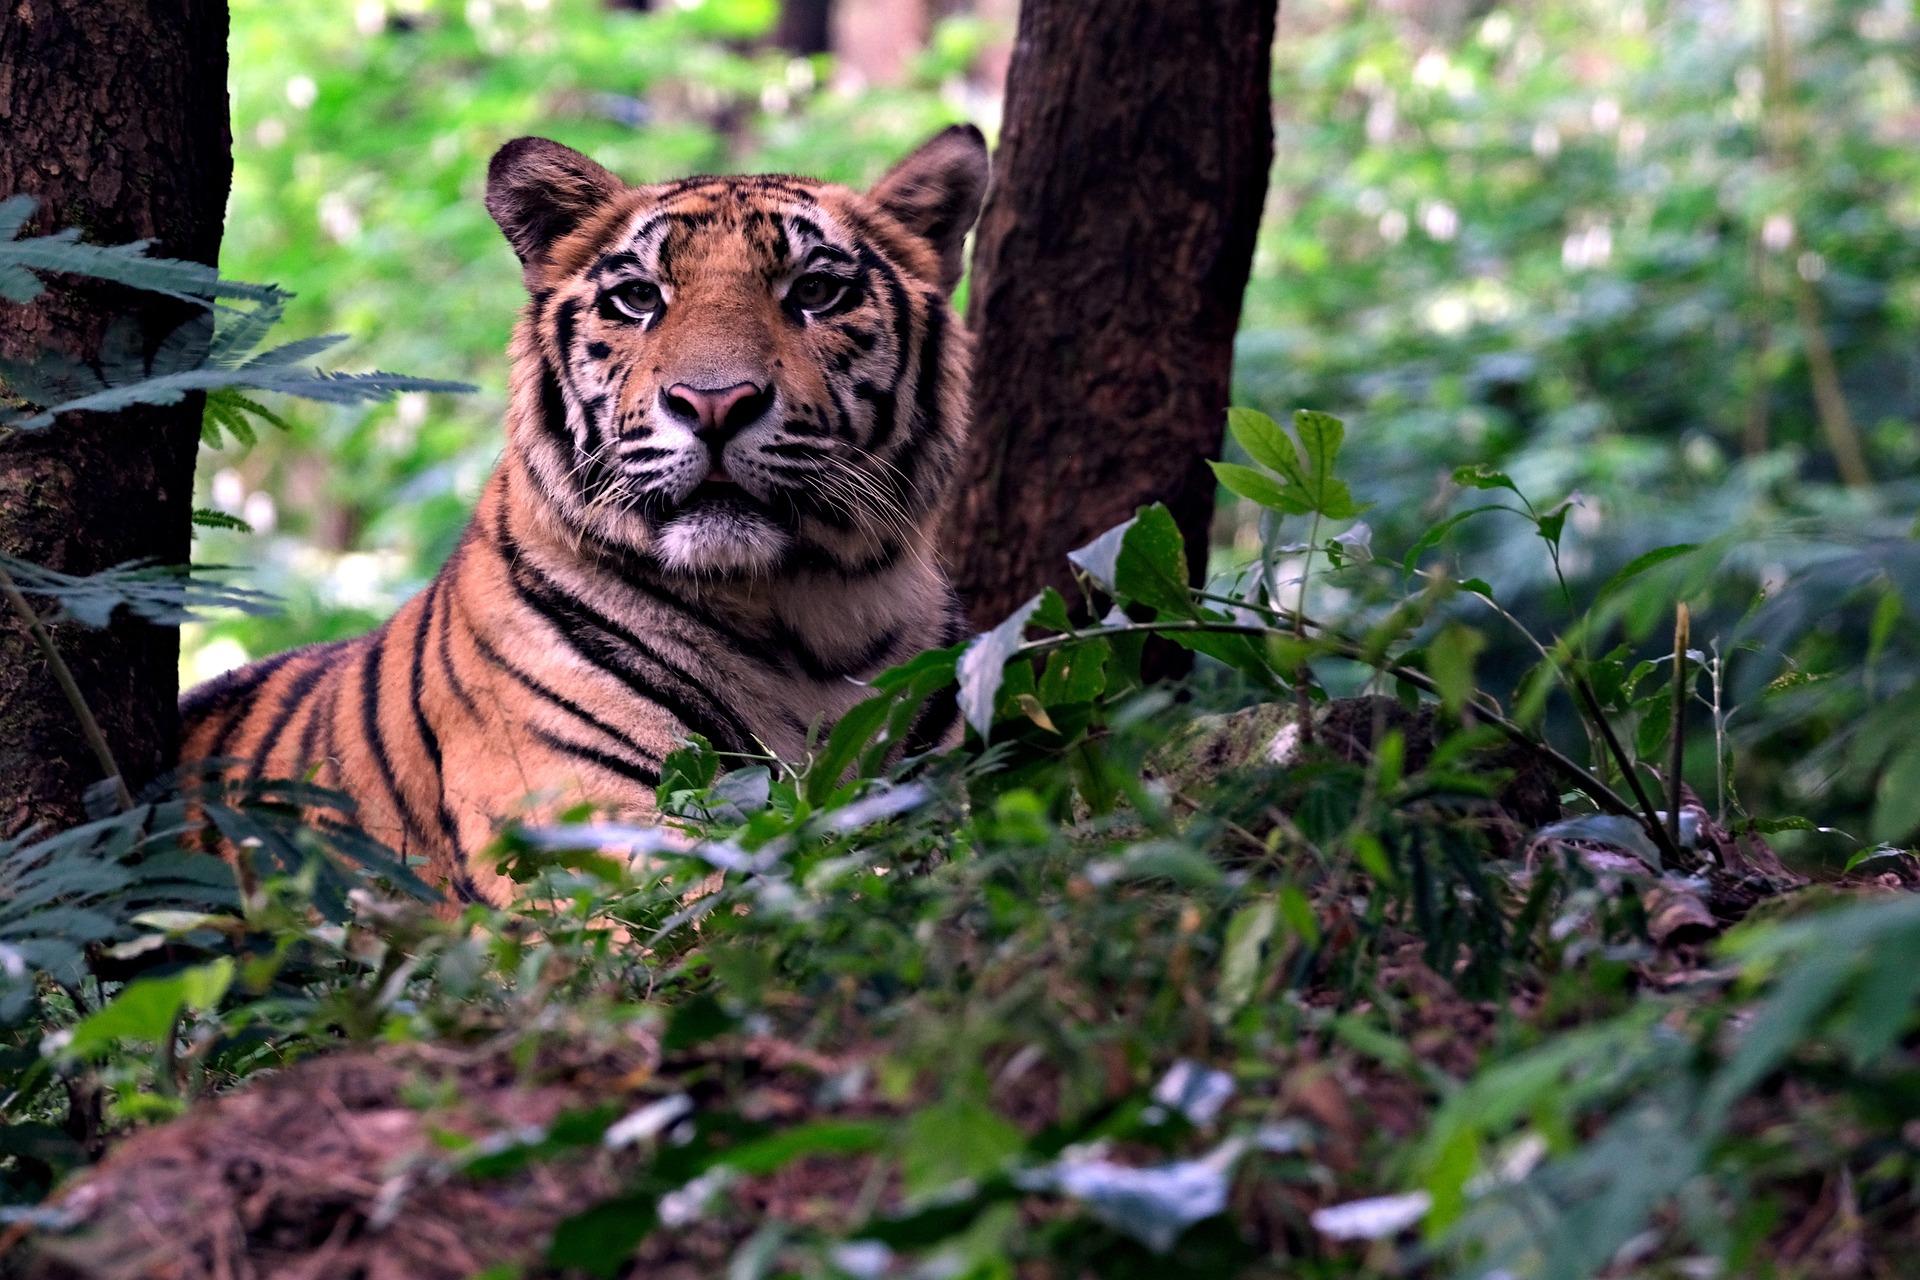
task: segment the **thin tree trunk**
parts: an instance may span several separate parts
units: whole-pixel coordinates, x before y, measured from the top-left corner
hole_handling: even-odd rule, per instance
[[[816,55],[828,52],[831,47],[832,17],[832,0],[783,0],[772,40],[779,47],[797,55]]]
[[[1154,501],[1166,502],[1187,539],[1192,573],[1202,572],[1216,483],[1204,462],[1221,447],[1233,347],[1272,155],[1269,80],[1276,0],[1024,0],[1010,71],[1004,129],[973,259],[971,318],[978,339],[973,450],[951,522],[951,567],[976,625],[990,626],[1043,585],[1070,586],[1066,553]]]
[[[41,202],[28,234],[75,226],[93,243],[154,239],[156,254],[216,262],[232,166],[226,87],[227,10],[224,0],[8,0],[0,21],[0,196],[29,193]],[[0,551],[71,573],[87,573],[136,559],[180,564],[188,559],[192,480],[202,403],[197,395],[176,406],[148,406],[113,415],[68,415],[46,431],[0,433]],[[0,834],[37,822],[60,826],[83,816],[82,794],[102,776],[69,705],[22,620],[0,613]],[[175,752],[178,631],[123,619],[102,631],[61,623],[51,630],[128,781],[135,786],[170,766]],[[0,303],[0,356],[28,362],[49,348],[90,355],[113,316],[134,315],[151,343],[186,316],[179,304],[73,277],[56,277],[42,298],[27,307]]]

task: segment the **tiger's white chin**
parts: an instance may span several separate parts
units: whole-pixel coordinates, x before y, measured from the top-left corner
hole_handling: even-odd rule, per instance
[[[655,556],[671,571],[692,574],[747,574],[770,573],[780,562],[790,544],[790,534],[761,515],[732,506],[721,509],[697,509],[676,516],[660,529],[652,547]]]

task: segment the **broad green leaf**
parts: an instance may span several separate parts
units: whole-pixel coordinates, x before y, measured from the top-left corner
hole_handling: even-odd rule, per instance
[[[882,693],[860,702],[843,714],[829,735],[826,744],[815,758],[806,779],[806,794],[810,802],[818,804],[838,788],[848,770],[860,756],[863,749],[888,722],[895,700],[891,693]]]
[[[1025,1144],[1021,1132],[984,1103],[963,1095],[956,1095],[922,1109],[907,1119],[903,1129],[903,1175],[908,1196],[916,1200],[944,1191],[958,1182],[981,1179],[998,1171]]]
[[[1229,921],[1222,946],[1221,969],[1214,1002],[1214,1017],[1223,1023],[1247,1004],[1262,978],[1265,950],[1280,917],[1276,900],[1268,896],[1239,908]]]
[[[1299,410],[1294,414],[1294,424],[1306,461],[1306,472],[1300,481],[1311,510],[1330,519],[1347,519],[1358,515],[1361,509],[1354,501],[1346,484],[1336,476],[1336,466],[1344,438],[1344,428],[1339,419],[1317,411]]]
[[[1456,468],[1452,476],[1454,483],[1462,486],[1485,490],[1501,488],[1520,494],[1520,490],[1509,475],[1482,464],[1473,464]]]
[[[1298,489],[1283,485],[1266,473],[1240,464],[1210,461],[1209,465],[1222,485],[1231,492],[1268,509],[1289,514],[1306,514],[1312,509]]]
[[[1870,667],[1879,661],[1904,614],[1904,603],[1898,591],[1884,588],[1879,595],[1869,629],[1869,639],[1865,661]]]
[[[1142,509],[1123,534],[1113,573],[1113,591],[1120,598],[1152,607],[1162,614],[1189,618],[1197,613],[1192,600],[1185,544],[1168,508],[1157,503]]]
[[[1701,544],[1687,543],[1656,548],[1636,557],[1611,576],[1592,598],[1595,604],[1605,599],[1627,582],[1658,565],[1685,555],[1698,549]]]
[[[1289,883],[1281,886],[1278,893],[1278,903],[1282,919],[1307,947],[1318,947],[1321,937],[1319,922],[1313,905],[1303,890],[1297,885]]]
[[[888,1127],[873,1122],[842,1120],[816,1120],[745,1142],[726,1151],[717,1158],[718,1164],[755,1176],[773,1173],[799,1157],[816,1154],[855,1154],[873,1151],[885,1145],[891,1133]]]
[[[1540,537],[1554,547],[1559,548],[1567,518],[1573,504],[1569,501],[1555,510],[1538,517],[1536,523]]]
[[[1905,843],[1920,827],[1920,739],[1911,739],[1891,759],[1879,779],[1870,829],[1872,838],[1880,843]]]
[[[1039,685],[1039,698],[1046,706],[1091,701],[1106,688],[1106,665],[1111,652],[1109,644],[1101,640],[1092,640],[1085,643],[1058,650],[1049,655]]]
[[[1427,646],[1426,660],[1429,673],[1433,676],[1442,703],[1449,715],[1458,715],[1474,692],[1474,663],[1486,646],[1486,638],[1478,631],[1455,622],[1444,628]]]
[[[1301,477],[1301,466],[1295,444],[1282,427],[1266,414],[1246,408],[1230,408],[1228,412],[1228,427],[1233,438],[1254,461],[1297,483]]]
[[[156,1043],[168,1035],[182,1010],[205,1011],[215,1007],[228,990],[234,975],[234,959],[225,957],[166,976],[141,979],[129,984],[112,1001],[74,1026],[68,1050],[74,1056],[87,1057],[108,1049],[122,1039]]]
[[[614,1197],[565,1219],[555,1227],[546,1260],[558,1267],[578,1269],[596,1277],[610,1277],[618,1273],[635,1249],[658,1225],[658,1208],[655,1196],[636,1190]]]

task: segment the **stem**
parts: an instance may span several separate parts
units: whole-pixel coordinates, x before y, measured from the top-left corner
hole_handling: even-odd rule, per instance
[[[4,565],[0,565],[0,593],[28,629],[74,714],[84,739],[107,777],[113,784],[118,805],[122,812],[133,810],[135,803],[98,722],[39,614],[20,591]]]
[[[1690,609],[1684,601],[1677,604],[1674,637],[1674,666],[1669,753],[1666,784],[1667,802],[1667,832],[1670,841],[1679,848],[1679,827],[1687,702],[1690,683],[1687,665],[1690,640]]]
[[[1723,675],[1724,659],[1719,652],[1716,639],[1711,645],[1713,658],[1710,668],[1710,681],[1715,741],[1716,820],[1723,828],[1728,820],[1726,803],[1728,784],[1727,720],[1723,697]]]
[[[1574,678],[1571,657],[1563,658],[1547,648],[1518,618],[1492,598],[1477,591],[1468,593],[1510,624],[1531,643],[1546,664],[1552,668],[1562,684],[1571,689]],[[1604,768],[1605,746],[1589,723],[1587,729],[1589,748],[1597,764]],[[1586,653],[1585,631],[1586,626],[1584,617],[1575,624],[1581,655]],[[1565,639],[1556,639],[1555,650],[1565,649]]]
[[[1676,844],[1669,840],[1666,828],[1648,794],[1633,761],[1626,752],[1589,683],[1582,674],[1575,673],[1573,677],[1575,688],[1591,722],[1600,730],[1608,750],[1627,781],[1640,808],[1643,823],[1658,848],[1665,866],[1679,866],[1683,862]]]
[[[1294,611],[1294,637],[1304,643],[1306,638],[1306,616],[1304,612],[1313,556],[1321,528],[1321,514],[1315,511],[1304,556]],[[1313,726],[1312,709],[1307,690],[1310,673],[1304,658],[1293,675],[1301,743],[1310,748],[1313,744]]]
[[[1602,810],[1659,828],[1649,805],[1641,812],[1598,777],[1550,745],[1539,740],[1489,706],[1491,699],[1478,691],[1472,704],[1474,712],[1517,745],[1533,753],[1588,795]],[[1265,637],[1280,632],[1278,628],[1254,624],[1201,620],[1180,620],[1167,622],[1132,623],[1067,635],[1052,636],[1022,644],[1011,657],[1037,657],[1086,640],[1118,635],[1201,632]],[[1383,659],[1358,644],[1330,632],[1324,625],[1309,619],[1306,624],[1321,632],[1319,639],[1335,654],[1391,674],[1425,692],[1438,696],[1438,686],[1422,672]]]

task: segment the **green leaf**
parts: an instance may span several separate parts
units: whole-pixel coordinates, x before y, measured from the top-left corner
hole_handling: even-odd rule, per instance
[[[192,523],[198,527],[210,528],[252,533],[252,526],[242,518],[211,508],[200,507],[194,510],[191,515]]]
[[[1555,510],[1537,518],[1536,523],[1540,537],[1554,547],[1558,549],[1563,535],[1565,523],[1572,504],[1567,502]]]
[[[754,1177],[772,1173],[799,1157],[817,1154],[856,1154],[874,1151],[885,1145],[891,1135],[890,1128],[876,1123],[863,1121],[817,1120],[745,1142],[721,1154],[715,1162]]]
[[[859,702],[843,714],[829,735],[825,745],[813,761],[806,778],[806,796],[811,803],[819,804],[841,785],[844,777],[876,734],[888,725],[896,696],[890,693],[882,693]]]
[[[942,1191],[959,1182],[982,1179],[996,1172],[1025,1145],[1022,1133],[984,1103],[963,1095],[955,1095],[913,1114],[905,1123],[903,1134],[903,1175],[908,1195],[916,1201]]]
[[[1344,438],[1344,427],[1339,419],[1317,411],[1299,410],[1294,414],[1294,426],[1305,456],[1307,471],[1299,482],[1304,490],[1311,510],[1329,519],[1347,519],[1358,515],[1361,509],[1354,501],[1346,484],[1336,477],[1335,470]]]
[[[1312,904],[1304,891],[1297,885],[1289,883],[1280,887],[1278,900],[1281,916],[1290,929],[1309,947],[1317,947],[1321,936],[1319,923]]]
[[[1229,921],[1222,945],[1220,978],[1217,985],[1213,1012],[1217,1021],[1225,1022],[1251,999],[1263,975],[1263,960],[1267,943],[1272,936],[1279,918],[1278,906],[1274,898],[1262,898],[1239,909]]]
[[[1606,598],[1627,582],[1659,564],[1678,558],[1698,549],[1699,543],[1687,543],[1656,548],[1636,557],[1611,576],[1593,597],[1595,604]]]
[[[674,1007],[668,1017],[660,1042],[663,1049],[670,1052],[682,1051],[706,1043],[735,1029],[739,1023],[713,996],[702,993]]]
[[[1106,689],[1106,666],[1111,653],[1111,646],[1104,640],[1091,640],[1085,643],[1057,650],[1049,655],[1039,685],[1038,697],[1048,706],[1091,701]]]
[[[1890,588],[1883,588],[1879,594],[1869,628],[1869,639],[1866,657],[1867,665],[1872,666],[1879,661],[1904,614],[1904,603],[1898,591]]]
[[[1162,613],[1184,618],[1196,615],[1189,584],[1185,543],[1171,514],[1163,504],[1156,503],[1141,510],[1123,534],[1113,573],[1112,591],[1121,599],[1146,605]]]
[[[1228,428],[1233,438],[1254,461],[1296,482],[1300,474],[1300,463],[1294,442],[1270,416],[1254,410],[1243,408],[1230,408],[1228,412]]]
[[[1457,716],[1467,704],[1474,691],[1474,665],[1478,656],[1486,647],[1486,638],[1479,631],[1453,622],[1443,629],[1427,646],[1426,661],[1428,671],[1433,677],[1442,703],[1448,714]]]
[[[1872,838],[1879,843],[1905,843],[1920,827],[1920,739],[1912,739],[1894,755],[1882,773],[1878,782],[1870,828]]]
[[[1317,514],[1333,519],[1350,519],[1362,510],[1335,471],[1344,436],[1343,424],[1329,415],[1307,410],[1296,411],[1293,421],[1298,443],[1266,415],[1243,409],[1229,411],[1229,427],[1234,437],[1249,456],[1281,477],[1282,484],[1253,469],[1229,463],[1211,464],[1221,482],[1233,492],[1274,510],[1290,514]]]
[[[1451,516],[1428,528],[1408,551],[1404,559],[1404,577],[1409,580],[1417,572],[1419,557],[1438,546],[1455,528],[1477,516],[1488,512],[1503,511],[1524,517],[1526,513],[1501,503],[1492,503],[1474,507]]]
[[[1520,491],[1514,481],[1505,473],[1482,464],[1472,464],[1456,468],[1452,476],[1454,483],[1466,487],[1484,490],[1502,488],[1520,495]]]
[[[1659,851],[1639,821],[1614,814],[1590,814],[1554,822],[1534,832],[1533,840],[1585,840],[1612,845],[1634,854],[1653,867],[1659,867]]]
[[[214,268],[196,262],[148,256],[149,241],[142,240],[110,247],[81,243],[78,229],[67,228],[45,236],[18,239],[37,202],[31,195],[17,194],[0,203],[0,297],[13,302],[29,302],[40,294],[41,286],[34,274],[58,273],[87,276],[205,306],[222,297],[266,303],[286,297],[277,287],[222,280]]]
[[[561,1221],[555,1229],[546,1259],[557,1267],[578,1269],[599,1277],[612,1277],[635,1249],[658,1225],[658,1206],[654,1195],[637,1191],[614,1197]]]
[[[122,1039],[156,1043],[169,1035],[181,1010],[206,1011],[217,1005],[230,986],[234,975],[234,959],[224,956],[206,964],[187,968],[169,976],[139,979],[122,990],[112,1001],[74,1026],[67,1051],[77,1057],[89,1057],[106,1050]]]
[[[1231,492],[1268,509],[1289,514],[1306,514],[1312,509],[1297,490],[1283,485],[1264,472],[1240,464],[1210,461],[1209,465],[1222,485]]]
[[[276,599],[250,589],[226,585],[207,576],[224,570],[224,566],[160,566],[129,563],[82,575],[69,574],[0,553],[0,563],[23,593],[57,602],[63,616],[91,627],[108,627],[119,610],[149,622],[169,625],[187,621],[209,609],[230,609],[257,615],[275,611]]]

